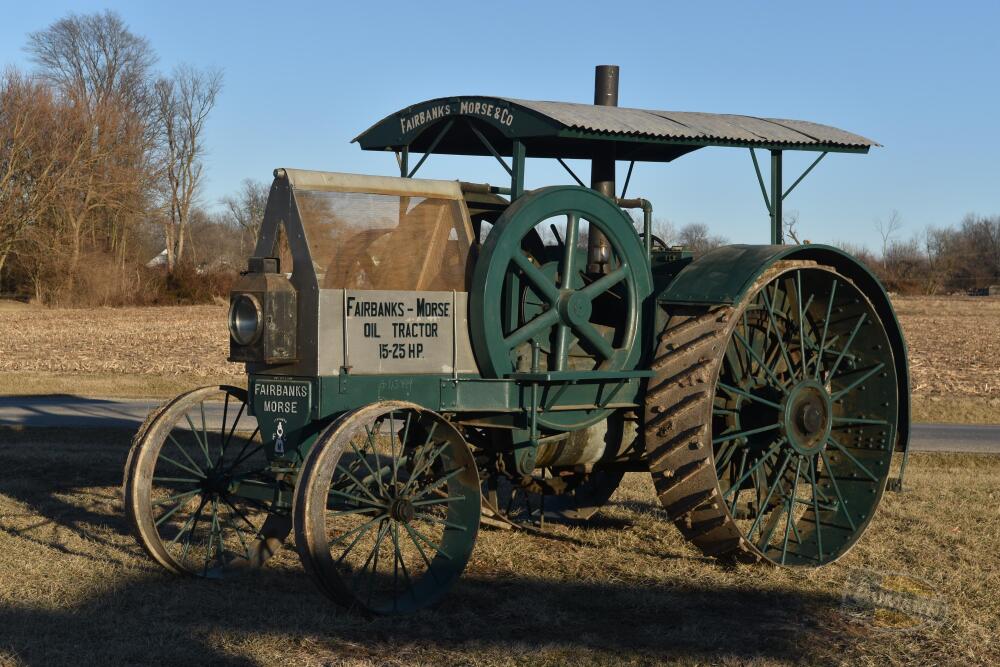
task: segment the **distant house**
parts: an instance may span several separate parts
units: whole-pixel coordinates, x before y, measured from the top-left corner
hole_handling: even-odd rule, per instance
[[[167,266],[168,258],[167,249],[164,249],[144,265],[148,268],[163,268]]]

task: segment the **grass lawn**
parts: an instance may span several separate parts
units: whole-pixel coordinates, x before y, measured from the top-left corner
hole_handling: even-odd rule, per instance
[[[685,543],[658,506],[647,475],[631,474],[603,513],[587,528],[556,527],[551,536],[483,529],[467,574],[438,608],[409,617],[369,621],[340,611],[317,592],[290,546],[262,571],[232,581],[218,582],[174,578],[152,564],[127,533],[119,499],[122,469],[131,433],[118,431],[5,430],[0,436],[0,664],[302,664],[552,665],[573,664],[785,664],[995,664],[1000,645],[1000,456],[913,454],[905,493],[887,493],[872,526],[855,549],[836,564],[813,572],[760,566],[725,567],[703,558]],[[905,574],[930,590],[946,613],[918,627],[902,629],[890,609],[854,615],[843,605],[843,595],[859,571]]]

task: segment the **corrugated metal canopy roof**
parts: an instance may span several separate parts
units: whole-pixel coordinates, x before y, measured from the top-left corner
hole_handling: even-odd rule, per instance
[[[520,139],[526,144],[529,157],[590,157],[599,144],[615,143],[617,159],[626,160],[668,161],[704,146],[758,147],[775,149],[865,153],[877,143],[862,136],[833,127],[812,122],[738,115],[650,110],[571,103],[474,96],[433,99],[405,108],[374,125],[355,139],[365,150],[396,150],[408,145],[413,152],[424,152],[432,147],[435,153],[474,155],[489,155],[488,151],[470,124],[487,138],[500,155],[511,155],[511,139]],[[449,123],[449,131],[441,136],[440,128]],[[470,119],[476,123],[454,122],[459,119]]]

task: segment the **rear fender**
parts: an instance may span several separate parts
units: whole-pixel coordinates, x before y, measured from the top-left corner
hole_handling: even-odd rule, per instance
[[[776,262],[783,260],[810,260],[833,267],[853,281],[871,300],[886,330],[891,344],[898,383],[900,421],[895,447],[897,451],[906,451],[909,443],[910,421],[910,383],[907,348],[903,334],[887,293],[881,283],[859,260],[832,246],[810,244],[797,246],[779,245],[729,245],[712,250],[689,264],[656,297],[657,303],[667,310],[673,306],[728,304],[737,303],[751,286],[757,277]]]

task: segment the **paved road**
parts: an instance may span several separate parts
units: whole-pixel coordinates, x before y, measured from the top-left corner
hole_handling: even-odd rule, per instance
[[[80,428],[96,427],[137,429],[149,411],[160,402],[156,399],[125,400],[85,398],[73,396],[0,397],[0,426],[18,425],[22,426]],[[911,451],[1000,453],[1000,425],[913,424]],[[216,410],[208,408],[206,415],[210,423],[218,424],[221,419],[221,403]]]

